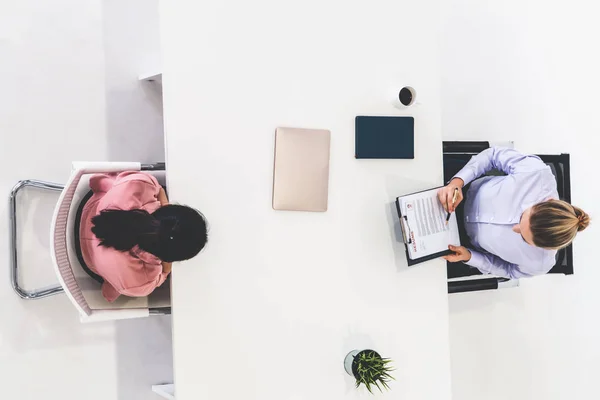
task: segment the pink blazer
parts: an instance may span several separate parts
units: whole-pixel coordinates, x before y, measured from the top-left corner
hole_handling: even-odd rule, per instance
[[[152,213],[160,207],[158,196],[161,186],[153,176],[138,172],[124,172],[119,174],[98,174],[91,177],[90,186],[94,193],[84,207],[80,227],[80,241],[83,258],[88,267],[103,278],[102,294],[109,302],[113,302],[121,295],[140,297],[149,295],[153,290],[164,282],[168,274],[163,273],[161,260],[155,256],[140,249],[137,245],[129,251],[123,252],[110,248],[100,246],[100,242],[91,231],[93,217],[99,214],[102,210],[113,209],[123,210],[142,209]]]

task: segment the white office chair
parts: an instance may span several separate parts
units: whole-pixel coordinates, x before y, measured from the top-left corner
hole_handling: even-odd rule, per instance
[[[91,174],[130,171],[144,171],[153,175],[164,187],[165,181],[164,163],[150,164],[142,164],[134,162],[109,162],[93,163],[73,163],[73,170],[66,186],[35,180],[26,180],[18,182],[12,190],[10,196],[11,279],[13,289],[22,299],[40,299],[64,292],[78,311],[83,322],[89,322],[146,317],[150,315],[170,314],[170,294],[168,282],[155,290],[150,296],[137,298],[121,296],[113,303],[108,303],[101,295],[101,284],[86,272],[82,266],[79,258],[80,246],[76,232],[79,226],[79,212],[89,197],[89,179]],[[17,244],[17,213],[16,200],[18,192],[25,187],[32,187],[54,191],[61,191],[52,219],[50,233],[51,256],[57,277],[60,285],[48,288],[28,291],[20,287],[18,274],[19,270]]]

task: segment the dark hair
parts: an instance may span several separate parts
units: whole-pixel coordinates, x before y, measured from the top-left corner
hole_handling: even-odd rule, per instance
[[[128,251],[137,245],[143,250],[155,255],[163,261],[168,262],[187,260],[198,254],[203,248],[207,241],[207,225],[204,216],[198,211],[190,207],[178,205],[164,205],[151,214],[143,210],[104,210],[98,215],[92,218],[92,231],[100,241],[102,246],[111,247],[120,251]]]
[[[550,249],[559,249],[568,246],[574,239],[577,233],[586,229],[590,222],[590,217],[583,210],[564,201],[558,200],[549,200],[533,206],[530,216],[530,228],[534,244],[538,247]]]

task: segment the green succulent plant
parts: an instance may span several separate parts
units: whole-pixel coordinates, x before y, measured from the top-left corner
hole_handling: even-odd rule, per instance
[[[389,374],[394,370],[391,365],[391,359],[383,358],[377,353],[371,350],[365,350],[354,356],[353,365],[353,370],[356,381],[356,387],[358,388],[361,384],[365,386],[367,390],[371,393],[374,386],[378,388],[381,393],[383,388],[389,390],[388,382],[395,379]]]

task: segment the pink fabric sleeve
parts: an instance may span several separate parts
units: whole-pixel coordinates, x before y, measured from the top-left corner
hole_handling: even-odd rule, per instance
[[[117,174],[95,174],[90,178],[89,185],[91,189],[94,193],[104,193],[108,192],[108,190],[112,188],[117,177]]]
[[[102,284],[102,294],[105,299],[109,302],[111,303],[115,301],[120,295],[120,294],[111,284],[106,281]]]
[[[126,172],[118,175],[110,192],[112,201],[112,205],[124,210],[143,209],[149,212],[154,212],[160,205],[158,197],[161,187],[156,178],[148,174],[137,172]]]
[[[102,293],[107,301],[112,302],[122,294],[131,297],[141,297],[149,295],[157,287],[163,284],[166,279],[168,274],[162,272],[162,264],[159,259],[144,252],[146,260],[141,259],[131,254],[127,254],[127,259],[121,261],[125,261],[123,267],[118,270],[111,271],[111,274],[104,274],[105,281],[102,287]],[[117,261],[115,264],[120,265]],[[118,254],[123,255],[124,253]]]
[[[156,278],[156,279],[145,284],[136,287],[124,288],[120,293],[127,296],[136,297],[141,297],[150,295],[155,289],[163,284],[167,278],[168,274],[161,272]]]

